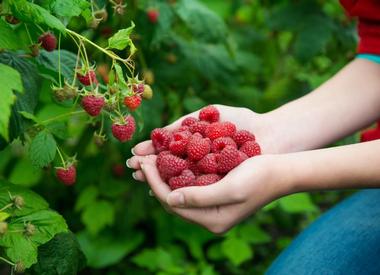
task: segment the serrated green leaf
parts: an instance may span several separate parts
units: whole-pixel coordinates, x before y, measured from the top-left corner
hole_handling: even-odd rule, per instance
[[[79,16],[84,10],[88,9],[92,6],[91,5],[88,1],[84,0],[67,0],[63,1],[59,0],[53,0],[49,1],[50,10],[55,14],[62,17],[68,17]]]
[[[85,266],[86,260],[84,255],[77,240],[76,239],[74,234],[70,232],[71,233],[59,233],[52,239],[48,242],[38,247],[38,261],[32,268],[33,274],[44,275],[75,275]]]
[[[278,202],[282,209],[287,212],[292,213],[296,213],[313,212],[318,210],[318,209],[315,204],[311,201],[310,195],[306,193],[297,193],[299,194],[295,194],[281,198]]]
[[[99,200],[87,205],[87,206],[82,213],[81,218],[82,222],[86,225],[87,230],[92,234],[95,235],[105,227],[114,223],[115,211],[113,204],[107,201]]]
[[[4,221],[11,216],[9,213],[1,211],[0,214],[0,222]]]
[[[24,187],[11,184],[5,181],[0,180],[0,209],[11,202],[10,195],[14,197],[17,196],[21,196],[24,201],[24,206],[20,209],[13,207],[5,212],[11,212],[13,217],[23,216],[37,211],[46,209],[48,208],[48,204],[42,197],[28,189]]]
[[[1,33],[0,40],[0,49],[16,50],[17,49],[23,48],[24,45],[20,45],[20,41],[19,37],[15,34],[14,30],[4,21],[0,19],[0,35]]]
[[[18,113],[22,115],[25,118],[33,121],[37,123],[39,123],[39,120],[32,114],[28,112],[24,111],[19,111]]]
[[[37,250],[38,246],[47,242],[55,236],[58,233],[67,231],[67,226],[65,221],[62,216],[55,212],[50,210],[42,210],[23,216],[21,216],[11,220],[8,224],[9,228],[8,232],[0,238],[0,246],[5,247],[5,253],[10,260],[14,262],[22,261],[27,269],[33,264],[37,262]],[[26,223],[32,223],[35,227],[35,232],[30,236],[26,237],[23,231]]]
[[[230,237],[225,239],[222,243],[221,247],[224,254],[234,265],[238,266],[244,262],[252,258],[253,256],[253,252],[251,248],[245,240],[239,239],[235,237]]]
[[[130,49],[130,55],[132,55],[136,52],[136,48],[131,39],[130,36],[135,26],[136,25],[132,22],[130,27],[123,29],[119,30],[118,32],[108,39],[108,48],[122,50],[129,46]]]
[[[56,29],[65,34],[65,27],[61,21],[57,18],[55,16],[51,15],[49,11],[36,4],[29,2],[25,0],[10,0],[9,3],[13,14],[20,20],[24,22],[36,24],[43,24],[51,28]]]
[[[114,66],[118,80],[118,83],[124,86],[127,86],[125,85],[126,81],[125,80],[123,71],[120,65],[116,63],[115,62]]]
[[[98,197],[99,192],[98,188],[95,186],[92,185],[87,187],[80,193],[79,199],[78,197],[75,207],[75,210],[78,211],[82,210],[84,208],[88,205],[91,204],[96,201],[97,195]]]
[[[144,235],[140,232],[136,233],[128,232],[123,232],[123,237],[112,236],[104,234],[95,237],[91,236],[88,232],[80,232],[77,236],[79,242],[85,254],[88,261],[88,265],[94,268],[103,268],[117,263],[124,257],[130,253],[138,247],[142,243],[144,239]]]
[[[56,154],[57,146],[54,138],[50,132],[43,130],[36,135],[33,139],[30,145],[29,152],[29,156],[34,166],[40,168],[47,166],[50,162],[54,160]]]
[[[23,87],[21,79],[20,73],[13,68],[3,64],[0,64],[0,81],[1,85],[0,90],[0,136],[2,136],[7,140],[9,140],[9,132],[8,127],[11,114],[11,107],[14,103],[17,97],[14,95],[13,90],[21,92],[23,91]]]
[[[46,129],[56,137],[61,139],[64,140],[68,138],[68,132],[67,125],[63,122],[56,121],[46,125]]]

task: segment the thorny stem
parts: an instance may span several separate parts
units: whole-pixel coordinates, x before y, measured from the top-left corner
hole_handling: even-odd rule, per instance
[[[11,207],[15,204],[13,203],[13,202],[6,205],[2,208],[0,209],[0,213],[1,212],[9,208],[10,207]]]
[[[0,261],[1,260],[8,264],[12,266],[15,266],[16,264],[2,257],[0,257]]]

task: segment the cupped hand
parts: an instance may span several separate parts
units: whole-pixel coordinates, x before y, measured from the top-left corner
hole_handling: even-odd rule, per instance
[[[231,171],[222,179],[218,182],[207,186],[194,186],[182,188],[172,191],[166,183],[161,179],[155,163],[156,156],[150,155],[140,158],[139,165],[144,176],[155,196],[168,211],[176,214],[189,221],[200,225],[212,232],[218,234],[224,233],[240,221],[256,211],[263,206],[276,199],[287,194],[290,190],[286,182],[286,177],[278,177],[284,168],[280,155],[264,155],[248,159]]]

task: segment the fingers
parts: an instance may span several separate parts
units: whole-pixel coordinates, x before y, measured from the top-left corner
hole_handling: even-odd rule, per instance
[[[206,186],[193,186],[189,187],[181,188],[172,192],[166,197],[166,201],[170,206],[175,207],[179,207],[186,208],[191,207],[200,208],[224,205],[243,202],[245,198],[244,194],[241,190],[237,190],[236,185],[227,178],[213,184]]]
[[[170,192],[171,191],[168,185],[164,182],[162,180],[157,169],[155,162],[155,157],[151,157],[149,158],[145,158],[142,160],[140,165],[145,177],[145,178],[156,197],[163,202],[165,202],[165,199]]]
[[[145,182],[146,180],[144,173],[140,170],[138,170],[134,172],[133,171],[132,176],[133,178],[138,181]]]
[[[132,154],[135,155],[141,156],[150,155],[155,153],[155,150],[152,144],[151,140],[147,140],[147,141],[142,142],[138,144],[133,148],[132,149]]]

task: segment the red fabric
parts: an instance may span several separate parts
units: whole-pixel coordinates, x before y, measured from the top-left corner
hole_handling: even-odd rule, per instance
[[[358,47],[358,53],[380,54],[380,0],[340,0],[341,4],[346,10],[349,16],[353,17],[357,17],[359,21],[358,26],[358,32],[360,39]]]
[[[361,142],[371,141],[373,140],[380,139],[380,119],[377,123],[377,127],[373,129],[369,129],[364,131],[362,131],[360,138]]]

